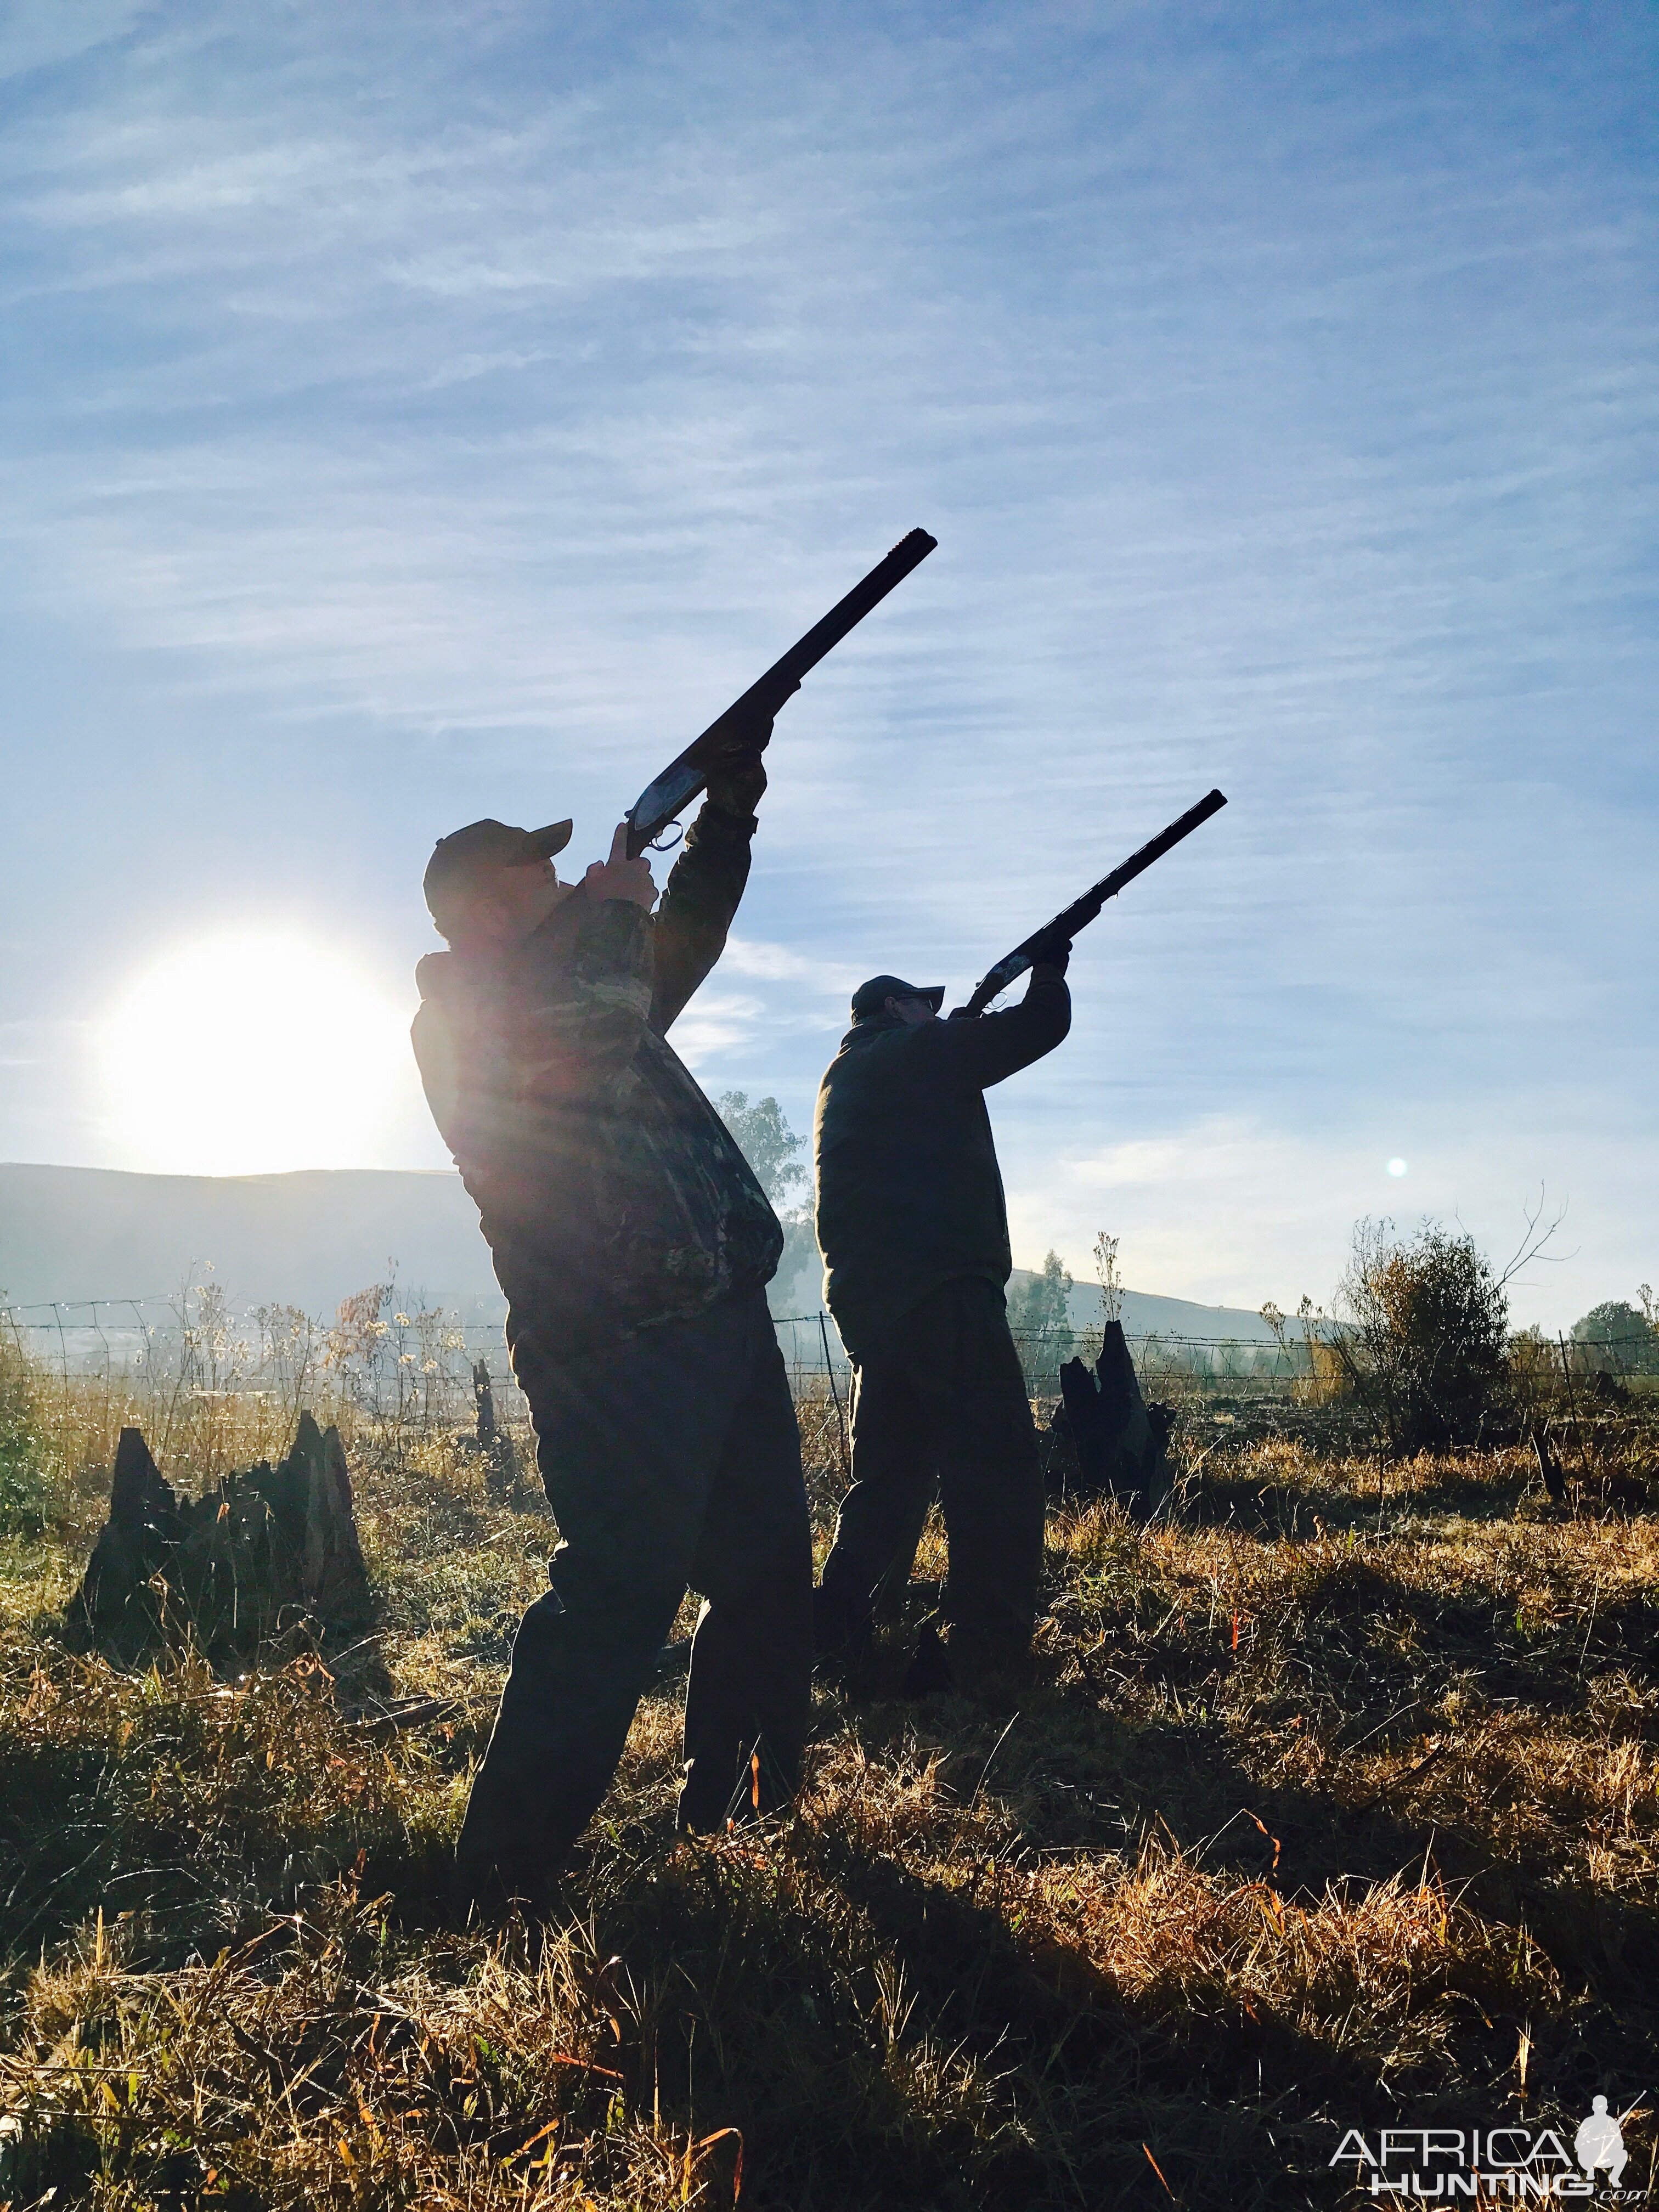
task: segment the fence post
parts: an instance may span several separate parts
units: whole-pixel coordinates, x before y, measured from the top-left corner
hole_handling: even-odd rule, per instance
[[[841,1444],[841,1461],[843,1477],[850,1472],[850,1457],[846,1425],[833,1370],[833,1364],[828,1340],[827,1323],[823,1311],[820,1309],[818,1317],[827,1379],[836,1413]]]
[[[1578,1445],[1582,1477],[1588,1478],[1589,1472],[1589,1463],[1584,1432],[1579,1416],[1568,1355],[1563,1334],[1558,1331],[1558,1342],[1571,1419]]]

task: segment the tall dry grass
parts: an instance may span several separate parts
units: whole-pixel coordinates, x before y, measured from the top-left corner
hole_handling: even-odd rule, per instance
[[[1552,1508],[1520,1450],[1382,1462],[1188,1431],[1177,1493],[1150,1528],[1106,1505],[1054,1516],[1036,1678],[1017,1706],[898,1695],[908,1639],[944,1566],[938,1528],[925,1537],[910,1605],[858,1680],[821,1681],[809,1779],[795,1814],[759,1834],[677,1844],[671,1834],[679,1686],[653,1686],[612,1790],[546,1929],[471,1927],[449,1902],[447,1855],[520,1610],[544,1583],[551,1522],[492,1501],[479,1462],[442,1424],[389,1425],[345,1402],[360,1520],[380,1611],[372,1639],[221,1680],[189,1654],[131,1673],[71,1654],[54,1630],[99,1516],[113,1404],[55,1407],[48,1376],[27,1413],[45,1499],[39,1524],[0,1539],[0,2099],[24,2119],[13,2197],[124,2208],[158,2204],[878,2207],[1291,2206],[1346,2201],[1328,2158],[1346,2125],[1577,2122],[1600,2090],[1620,2110],[1649,2086],[1659,2006],[1659,1522],[1618,1501],[1588,1455],[1569,1510]],[[840,1485],[838,1423],[828,1395],[802,1409],[821,1540]],[[283,1446],[250,1409],[212,1443],[234,1456]],[[1651,2123],[1638,2110],[1629,2181],[1650,2187]],[[1632,1414],[1620,1466],[1641,1474],[1651,1445]],[[418,1726],[388,1725],[398,1700],[421,1700]]]

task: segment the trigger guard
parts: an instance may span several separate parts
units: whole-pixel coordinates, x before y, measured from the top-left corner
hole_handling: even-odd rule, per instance
[[[665,854],[675,850],[684,840],[685,833],[683,825],[677,821],[665,826],[665,832],[647,845],[645,850]],[[672,829],[678,833],[672,840],[665,840],[665,831]]]

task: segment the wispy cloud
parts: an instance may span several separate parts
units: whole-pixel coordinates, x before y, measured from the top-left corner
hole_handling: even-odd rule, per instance
[[[0,21],[0,82],[80,58],[129,32],[145,13],[145,0],[77,0],[74,8],[64,8],[58,0],[10,0]]]
[[[724,969],[751,977],[800,985],[814,995],[848,996],[859,980],[854,970],[842,963],[817,957],[781,944],[759,941],[733,933],[728,939],[721,961]]]
[[[762,1001],[706,986],[673,1026],[670,1040],[679,1056],[692,1068],[702,1067],[718,1055],[727,1055],[747,1043],[765,1013]]]
[[[192,11],[14,9],[0,31],[9,125],[0,143],[9,360],[0,376],[0,557],[29,733],[6,861],[27,951],[9,983],[19,1006],[96,997],[102,945],[162,927],[178,884],[334,903],[402,959],[426,948],[416,884],[433,835],[486,811],[528,820],[573,810],[591,851],[642,782],[912,522],[935,529],[941,549],[786,709],[740,936],[675,1035],[709,1080],[776,1091],[800,1127],[853,983],[884,966],[969,981],[1006,945],[1213,781],[1233,805],[1079,945],[1079,1020],[1064,1054],[996,1102],[1033,1219],[1077,1224],[1095,1194],[1070,1158],[1147,1160],[1147,1213],[1185,1219],[1191,1157],[1157,1150],[1169,1129],[1255,1130],[1258,1151],[1200,1146],[1214,1222],[1161,1243],[1158,1289],[1282,1294],[1279,1237],[1307,1144],[1355,1151],[1431,1100],[1459,1197],[1501,1217],[1528,1148],[1491,1147],[1494,1120],[1548,1137],[1543,1171],[1583,1194],[1637,1172],[1659,1084],[1645,945],[1658,922],[1650,702],[1655,678],[1654,58],[1637,10],[1609,7],[1591,40],[1541,5],[1488,21],[1391,4],[1344,15],[1296,6],[1223,38],[1205,12],[1159,7],[744,21],[696,10],[676,33],[615,11],[305,5],[257,19],[207,1]],[[40,835],[66,781],[108,806],[108,843]],[[1630,1273],[1638,1233],[1606,1203],[1595,1264]],[[1564,1117],[1559,1068],[1594,1072]]]

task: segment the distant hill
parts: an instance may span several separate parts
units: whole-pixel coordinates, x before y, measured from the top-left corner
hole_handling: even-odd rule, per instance
[[[242,1177],[165,1176],[60,1166],[0,1164],[0,1301],[21,1307],[52,1301],[169,1297],[211,1273],[234,1308],[283,1302],[326,1317],[351,1293],[393,1274],[405,1295],[464,1311],[471,1320],[495,1321],[502,1307],[474,1207],[456,1175],[445,1171],[319,1170]],[[1122,1316],[1129,1333],[1265,1339],[1270,1334],[1257,1314],[1127,1291]],[[817,1288],[805,1270],[780,1291],[790,1312],[814,1310]],[[1072,1292],[1072,1319],[1081,1328],[1098,1322],[1099,1297],[1091,1285]]]
[[[1127,1289],[1122,1295],[1121,1316],[1127,1334],[1137,1338],[1152,1333],[1165,1337],[1272,1342],[1273,1334],[1257,1311],[1211,1305]],[[1074,1285],[1068,1301],[1068,1316],[1073,1327],[1080,1330],[1099,1328],[1102,1316],[1101,1297],[1096,1285]],[[1011,1280],[1010,1294],[1036,1279],[1030,1271],[1016,1269]]]
[[[287,1302],[317,1315],[331,1315],[343,1298],[393,1272],[404,1289],[447,1305],[499,1307],[499,1295],[473,1204],[453,1171],[320,1170],[241,1177],[166,1176],[66,1167],[0,1164],[0,1289],[8,1303],[166,1297],[202,1279],[209,1267],[234,1307]]]

